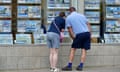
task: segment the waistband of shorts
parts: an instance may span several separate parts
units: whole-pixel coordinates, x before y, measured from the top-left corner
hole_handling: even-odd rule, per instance
[[[76,35],[80,34],[89,33],[91,32],[83,32],[81,33],[77,33]]]

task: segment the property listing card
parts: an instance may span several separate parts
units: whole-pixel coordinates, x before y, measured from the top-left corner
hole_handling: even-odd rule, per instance
[[[15,44],[31,44],[32,42],[31,38],[31,34],[16,34],[16,37]]]
[[[85,14],[87,18],[90,23],[100,23],[100,12],[98,11],[85,11]]]
[[[85,0],[85,9],[100,9],[100,1],[102,0]]]
[[[18,3],[41,3],[41,0],[18,0]]]
[[[12,45],[13,43],[13,38],[12,34],[7,34],[3,33],[5,34],[0,34],[0,44],[5,44]]]
[[[120,7],[118,6],[114,6],[110,7],[112,6],[107,6],[106,9],[106,18],[120,18]]]
[[[120,32],[120,20],[107,20],[106,23],[106,32]]]
[[[0,20],[0,32],[11,32],[11,20]]]
[[[69,7],[70,5],[70,0],[48,0],[48,7],[52,7],[63,8],[61,7],[65,8],[63,7]]]
[[[17,32],[39,32],[40,30],[41,25],[41,21],[39,20],[18,20],[17,23]]]
[[[120,0],[105,0],[106,4],[120,4]]]
[[[11,6],[7,6],[9,5],[5,6],[7,5],[3,6],[0,6],[0,18],[4,18],[11,17]]]
[[[41,6],[18,6],[18,16],[17,14],[18,18],[41,18]]]
[[[107,44],[120,43],[120,34],[104,34],[105,42]]]
[[[11,0],[0,0],[0,3],[11,3]]]
[[[100,26],[98,25],[92,25],[91,27],[92,37],[100,37]]]
[[[34,33],[33,37],[34,35],[34,44],[46,44],[47,43],[46,38],[46,34]]]

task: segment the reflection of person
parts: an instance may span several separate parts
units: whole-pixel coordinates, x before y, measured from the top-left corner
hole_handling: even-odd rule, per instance
[[[80,49],[81,48],[82,55],[81,56],[81,61],[79,65],[77,66],[76,70],[81,71],[83,69],[83,65],[85,61],[86,55],[86,51],[90,49],[90,25],[87,20],[85,16],[81,14],[79,14],[77,13],[75,8],[74,7],[70,7],[69,12],[70,10],[70,14],[66,19],[66,25],[68,29],[70,35],[73,40],[73,42],[71,47],[72,47],[70,52],[68,65],[62,68],[62,70],[67,71],[71,71],[72,69],[72,64],[74,57],[74,56],[76,49]]]
[[[41,28],[43,29],[43,33],[46,34],[46,28],[44,24],[41,24]]]
[[[48,30],[47,35],[47,42],[48,46],[50,49],[50,57],[49,55],[50,61],[50,68],[51,66],[50,70],[55,72],[58,71],[58,68],[56,68],[57,61],[58,59],[58,49],[60,45],[60,31],[62,31],[63,33],[65,26],[65,18],[64,20],[65,13],[64,12],[60,12],[59,16],[55,17],[54,21],[52,22]]]

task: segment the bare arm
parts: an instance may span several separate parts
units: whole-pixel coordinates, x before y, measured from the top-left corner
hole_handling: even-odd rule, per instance
[[[91,27],[90,23],[87,23],[88,28],[90,33],[91,33]]]
[[[68,27],[68,31],[71,38],[74,39],[75,37],[73,32],[72,27]]]
[[[64,29],[61,29],[61,32],[64,32]]]

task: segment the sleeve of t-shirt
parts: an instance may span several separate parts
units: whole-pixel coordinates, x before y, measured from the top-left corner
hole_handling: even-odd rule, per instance
[[[88,22],[88,19],[84,16],[84,19],[87,25]]]
[[[70,27],[71,26],[70,19],[68,18],[66,18],[66,27]]]

